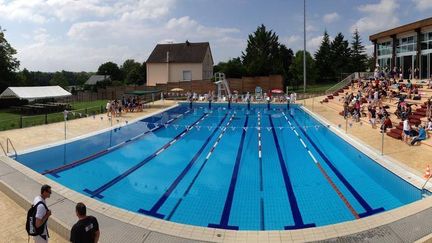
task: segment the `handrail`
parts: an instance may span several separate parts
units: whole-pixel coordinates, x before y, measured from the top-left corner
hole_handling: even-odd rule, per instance
[[[9,145],[10,143],[11,147],[13,150],[15,154],[15,157],[17,157],[17,153],[15,148],[11,140],[12,139],[6,138],[6,141],[7,153],[9,153]]]
[[[325,91],[325,93],[326,95],[333,92],[333,90],[335,91],[349,83],[354,79],[355,75],[355,73],[353,73],[349,75],[344,79],[338,83],[334,85]]]
[[[6,157],[7,155],[6,149],[5,151],[3,144],[2,146],[2,144],[0,140],[0,146],[4,153]]]
[[[353,80],[357,78],[362,79],[368,79],[366,78],[372,77],[373,73],[367,72],[355,72],[351,74],[338,83],[334,85],[325,91],[326,96],[327,95],[343,87],[349,83]]]
[[[423,193],[425,189],[426,185],[428,182],[432,177],[432,176],[429,176],[428,178],[423,185],[421,189],[421,195],[422,197],[424,193]]]

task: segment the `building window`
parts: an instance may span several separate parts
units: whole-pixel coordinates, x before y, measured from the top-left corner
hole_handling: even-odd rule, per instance
[[[191,81],[192,79],[192,72],[189,70],[185,71],[183,71],[183,81]]]
[[[378,63],[380,67],[384,70],[388,70],[390,69],[392,65],[391,64],[391,58],[380,58],[379,60],[378,58]]]
[[[421,50],[427,50],[432,49],[432,32],[428,32],[430,33],[423,33],[421,36]]]
[[[417,50],[417,36],[411,36],[407,37],[399,38],[397,44],[397,53],[399,53],[412,52]]]
[[[389,42],[385,42],[381,43],[378,44],[378,56],[380,56],[391,55],[392,53],[392,44],[389,40]]]

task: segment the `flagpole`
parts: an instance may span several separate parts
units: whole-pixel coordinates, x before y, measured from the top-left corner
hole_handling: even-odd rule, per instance
[[[306,0],[304,0],[304,42],[303,59],[303,74],[304,82],[303,93],[306,93]]]

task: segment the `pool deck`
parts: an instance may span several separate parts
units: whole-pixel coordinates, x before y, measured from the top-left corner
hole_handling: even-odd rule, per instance
[[[77,221],[74,211],[75,202],[83,201],[89,208],[88,214],[98,217],[101,229],[101,242],[281,242],[332,241],[355,242],[361,241],[378,242],[413,242],[417,240],[423,241],[429,239],[432,232],[432,197],[426,198],[400,208],[357,220],[321,227],[287,231],[231,231],[185,225],[149,217],[114,207],[90,198],[64,187],[3,155],[0,159],[0,209],[7,213],[0,222],[0,237],[8,242],[22,242],[28,239],[24,227],[25,210],[38,192],[41,185],[46,183],[52,185],[54,194],[46,201],[53,213],[49,223],[52,237],[49,242],[66,242],[71,226]],[[349,127],[345,134],[345,120],[337,114],[338,104],[319,104],[319,97],[305,101],[305,108],[319,115],[321,120],[344,139],[349,141],[384,166],[419,188],[425,182],[421,177],[427,161],[432,157],[432,147],[425,145],[411,147],[400,141],[384,136],[384,156],[381,156],[381,135],[377,129],[373,129],[365,122],[361,125],[356,123]],[[10,137],[19,152],[32,148],[64,140],[64,122],[41,126],[0,132],[0,138]],[[105,115],[69,121],[67,125],[67,139],[72,139],[96,131],[111,128],[111,123]],[[113,127],[176,104],[166,100],[163,105],[160,101],[145,112],[125,114],[122,118],[114,119]]]

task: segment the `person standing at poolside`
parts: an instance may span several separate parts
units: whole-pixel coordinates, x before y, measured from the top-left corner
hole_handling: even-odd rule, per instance
[[[44,227],[44,230],[42,234],[33,237],[35,243],[47,243],[48,241],[49,236],[47,223],[48,219],[51,215],[51,211],[47,208],[45,200],[50,197],[51,193],[51,187],[48,185],[43,185],[41,188],[41,194],[34,199],[32,205],[36,205],[37,203],[42,202],[42,203],[37,206],[36,212],[35,216],[36,220],[35,224],[36,228]]]
[[[74,243],[97,243],[99,240],[100,234],[98,222],[96,218],[92,216],[86,216],[86,207],[84,203],[80,202],[76,206],[76,214],[78,218],[78,222],[74,224],[72,228],[70,237],[70,241]]]
[[[411,129],[408,118],[406,117],[404,117],[403,124],[403,132],[402,137],[403,135],[403,141],[407,143],[411,133]]]
[[[107,117],[111,116],[110,115],[111,109],[111,101],[108,100],[107,104],[106,105]]]

